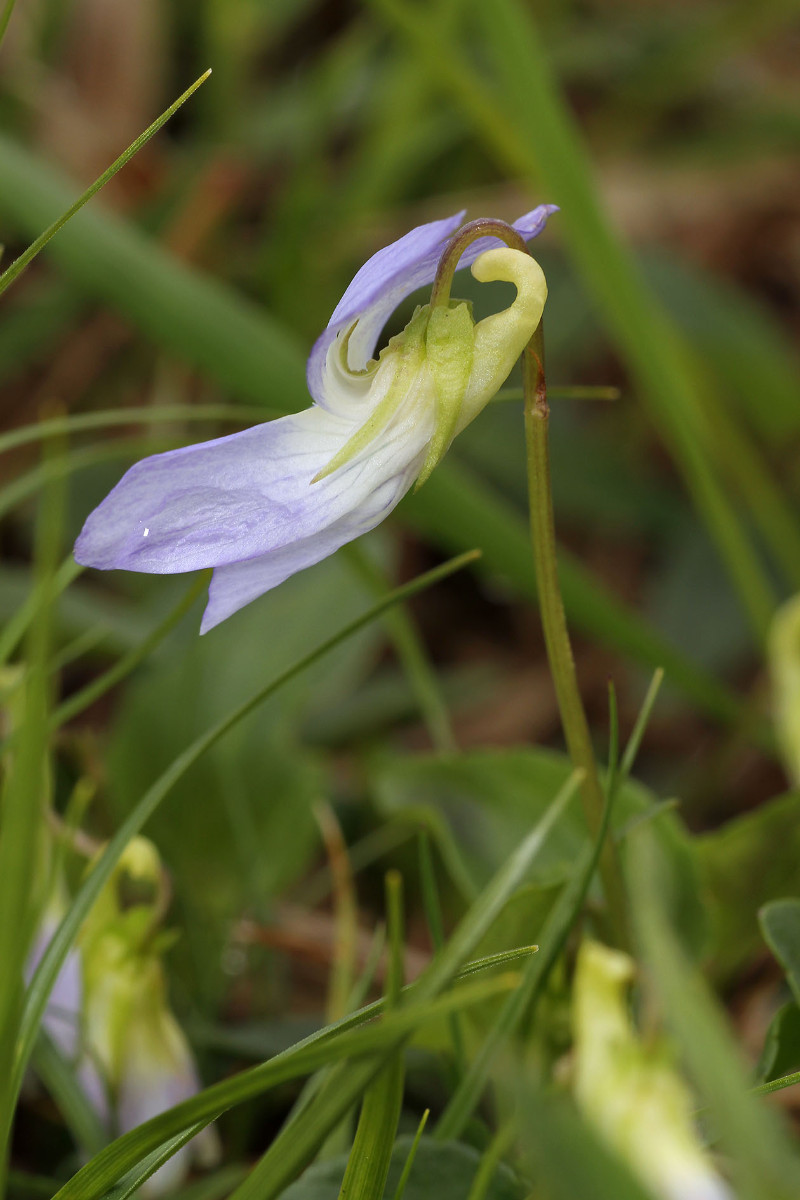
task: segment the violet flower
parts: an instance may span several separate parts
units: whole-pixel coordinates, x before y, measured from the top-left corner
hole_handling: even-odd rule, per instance
[[[481,281],[501,279],[514,283],[518,294],[511,307],[474,325],[468,304],[453,301],[439,309],[419,308],[406,329],[373,360],[379,335],[397,305],[416,289],[432,283],[442,252],[464,217],[462,213],[420,226],[376,254],[357,272],[308,358],[307,377],[313,405],[308,409],[223,438],[146,458],[131,468],[87,520],[74,548],[77,561],[86,566],[164,574],[214,568],[201,632],[205,632],[266,591],[379,524],[417,480],[423,481],[459,431],[474,418],[502,385],[539,323],[546,296],[544,277],[535,259],[488,236],[470,245],[460,261]],[[554,206],[542,205],[518,220],[513,227],[527,240],[541,232]]]

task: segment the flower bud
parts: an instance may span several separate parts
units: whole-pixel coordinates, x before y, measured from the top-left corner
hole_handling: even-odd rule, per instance
[[[768,638],[768,660],[772,686],[774,719],[780,748],[789,778],[795,786],[800,784],[800,595],[796,595],[780,607],[773,620]]]
[[[713,1166],[710,1156],[702,1146],[692,1123],[692,1096],[670,1062],[664,1046],[645,1047],[637,1037],[628,1011],[627,992],[634,975],[634,963],[628,956],[588,940],[581,946],[576,969],[573,998],[573,1018],[575,1046],[574,1089],[578,1103],[592,1124],[657,1197],[667,1200],[732,1200],[732,1194]]]

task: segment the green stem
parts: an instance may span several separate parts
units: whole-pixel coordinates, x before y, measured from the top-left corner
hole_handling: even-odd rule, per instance
[[[581,794],[590,837],[596,838],[601,827],[605,801],[586,717],[580,694],[558,578],[548,439],[549,417],[545,377],[542,328],[541,323],[523,355],[523,385],[531,533],[542,622],[548,658],[553,679],[567,747],[574,766],[584,772]],[[625,909],[620,867],[611,840],[607,840],[600,861],[600,872],[614,934],[623,943],[627,942]]]
[[[449,242],[440,260],[432,288],[431,299],[431,306],[449,304],[451,284],[460,259],[466,249],[478,238],[492,236],[498,238],[511,248],[527,254],[527,246],[523,236],[505,222],[491,218],[479,218],[459,228]]]

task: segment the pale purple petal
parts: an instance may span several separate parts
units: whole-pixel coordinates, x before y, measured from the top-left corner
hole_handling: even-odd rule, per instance
[[[169,1066],[144,1059],[141,1063],[132,1055],[121,1085],[118,1103],[118,1117],[120,1130],[125,1133],[196,1094],[200,1085],[194,1066],[189,1060]],[[155,1197],[169,1194],[184,1181],[190,1166],[193,1150],[191,1142],[175,1153],[141,1188],[141,1195]]]
[[[325,384],[326,365],[329,351],[337,336],[358,321],[348,344],[348,362],[352,370],[361,370],[373,354],[381,331],[394,310],[412,292],[433,282],[444,246],[460,225],[465,215],[463,211],[450,217],[420,226],[376,253],[358,271],[336,308],[325,331],[317,340],[310,354],[307,367],[307,380],[310,393],[316,402],[324,407],[329,406]],[[552,205],[540,205],[513,224],[526,240],[536,237],[543,229],[549,216],[558,209]],[[484,238],[472,244],[461,258],[459,267],[467,267],[485,250],[501,243],[495,238]]]
[[[48,999],[43,1020],[44,1028],[53,1042],[67,1060],[71,1061],[76,1057],[80,1042],[82,1001],[83,997],[82,966],[79,951],[73,948],[69,951],[59,972]],[[25,974],[26,982],[30,982],[59,924],[55,917],[45,916],[26,963]]]
[[[417,456],[404,471],[375,489],[366,502],[320,532],[262,556],[216,568],[209,588],[209,599],[201,624],[201,633],[206,633],[235,612],[297,572],[313,565],[332,554],[343,545],[376,527],[391,511],[410,487],[419,470],[421,456]]]
[[[351,422],[316,407],[224,438],[149,457],[133,466],[87,520],[75,548],[75,559],[83,565],[155,573],[178,573],[250,559],[314,536],[360,505],[372,492],[378,471],[396,473],[404,462],[375,463],[375,455],[362,455],[315,484],[310,481],[334,456],[354,430]],[[408,455],[418,453],[416,440]],[[395,449],[402,459],[403,446]]]
[[[165,1010],[140,1015],[139,1022],[134,1021],[126,1031],[125,1046],[126,1054],[118,1091],[117,1112],[119,1127],[123,1133],[129,1131],[195,1095],[200,1090],[200,1082],[191,1051],[184,1035],[174,1018]],[[213,1127],[208,1126],[167,1161],[140,1189],[143,1196],[168,1195],[184,1181],[192,1159],[206,1165],[213,1165],[219,1156],[218,1138]]]

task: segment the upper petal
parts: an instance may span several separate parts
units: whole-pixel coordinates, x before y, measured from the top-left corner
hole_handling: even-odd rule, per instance
[[[325,407],[334,408],[326,386],[328,354],[337,337],[357,323],[348,341],[348,364],[353,371],[362,370],[373,354],[382,329],[397,306],[415,290],[433,282],[444,246],[463,221],[463,211],[450,217],[419,226],[371,257],[359,270],[339,302],[324,333],[316,341],[307,363],[307,380],[310,393],[317,403]],[[513,226],[526,240],[537,236],[545,226],[548,216],[558,209],[552,205],[541,205],[517,220]],[[502,244],[497,238],[487,237],[473,243],[461,258],[459,267],[467,267],[488,248]]]

